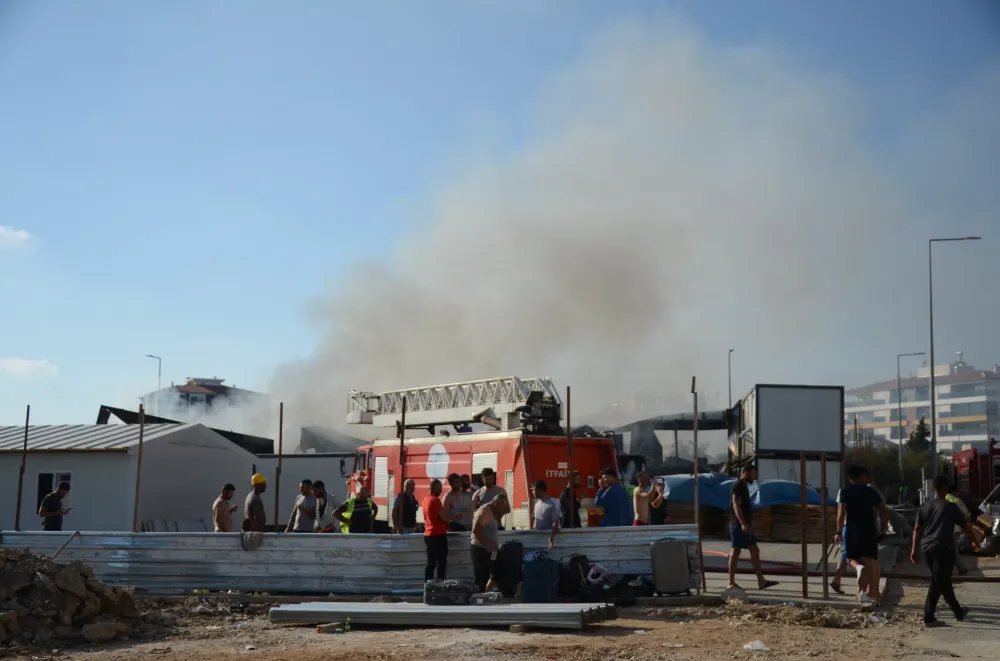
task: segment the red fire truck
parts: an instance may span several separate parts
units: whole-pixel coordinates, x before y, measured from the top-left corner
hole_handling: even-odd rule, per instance
[[[987,498],[1000,484],[1000,448],[996,448],[996,440],[990,438],[986,452],[975,449],[956,451],[953,456],[954,480],[958,490],[958,495],[966,502],[977,506]]]
[[[396,438],[378,439],[358,449],[349,482],[349,492],[354,495],[361,484],[367,485],[379,509],[377,520],[389,522],[391,503],[406,478],[416,480],[418,502],[428,493],[432,479],[445,480],[450,473],[467,474],[475,478],[486,467],[492,468],[511,499],[512,511],[503,524],[509,529],[530,528],[533,509],[531,487],[537,479],[548,481],[551,495],[558,497],[569,481],[570,460],[567,439],[561,424],[561,399],[550,379],[503,378],[379,393],[351,391],[347,423],[396,428]],[[581,473],[582,510],[596,495],[598,475],[605,466],[617,469],[614,442],[606,437],[573,438],[573,469]],[[486,429],[474,432],[473,425]],[[409,438],[419,431],[423,436]]]

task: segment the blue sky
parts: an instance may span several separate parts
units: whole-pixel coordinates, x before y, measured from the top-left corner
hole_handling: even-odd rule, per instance
[[[1000,10],[990,1],[889,0],[881,2],[604,2],[300,3],[293,11],[271,2],[142,2],[42,3],[25,0],[0,4],[0,226],[0,424],[18,424],[30,402],[36,423],[90,423],[100,403],[127,403],[156,384],[156,364],[143,354],[164,356],[164,381],[217,374],[242,387],[265,388],[276,366],[309,356],[317,339],[304,316],[307,303],[330,287],[354,287],[350,274],[360,261],[392,262],[399,239],[421,232],[435,189],[461,172],[469,159],[505,159],[533,141],[537,101],[557,78],[575,67],[593,42],[624,21],[639,22],[655,35],[666,17],[687,22],[717,51],[764,45],[798,68],[843,80],[866,98],[870,144],[890,151],[914,121],[947,107],[982,75],[1000,66]],[[982,363],[1000,359],[995,344],[978,352]],[[858,379],[882,376],[858,366]]]

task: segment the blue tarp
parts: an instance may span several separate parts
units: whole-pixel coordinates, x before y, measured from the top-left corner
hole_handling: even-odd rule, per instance
[[[751,502],[754,508],[762,508],[785,504],[800,504],[800,483],[786,480],[763,480],[750,485]],[[699,479],[699,502],[726,511],[730,509],[732,489],[736,479],[714,474],[700,474]],[[660,478],[665,482],[665,498],[670,502],[694,503],[694,478],[690,476],[681,476],[673,475]],[[807,486],[807,503],[811,505],[822,505],[822,499],[817,490]],[[836,505],[835,498],[829,498],[828,505]]]
[[[726,489],[719,488],[723,483],[732,479],[716,474],[700,474],[699,479],[699,501],[703,504],[725,510],[729,509],[729,505],[731,498],[731,485]],[[693,476],[671,475],[656,479],[663,479],[665,486],[665,496],[668,502],[694,503],[694,480]]]

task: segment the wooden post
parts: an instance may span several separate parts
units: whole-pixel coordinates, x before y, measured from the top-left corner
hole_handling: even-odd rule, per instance
[[[806,523],[807,492],[806,473],[806,456],[803,452],[800,456],[800,525],[802,588],[803,599],[808,599],[808,547],[806,537],[807,528]]]
[[[401,419],[399,433],[399,438],[400,442],[399,449],[400,473],[400,481],[397,488],[401,494],[405,490],[406,472],[406,459],[405,436],[406,424],[407,402],[407,397],[404,393],[402,400]],[[396,494],[389,494],[391,508],[391,500]]]
[[[576,508],[575,501],[575,486],[573,482],[575,466],[574,457],[574,443],[572,434],[571,419],[571,389],[568,385],[566,388],[566,428],[568,459],[568,484],[570,492],[569,507],[569,516],[568,520],[572,528],[575,518],[575,512]]]
[[[823,523],[822,550],[821,554],[822,562],[823,594],[823,599],[829,599],[828,572],[827,550],[829,545],[827,504],[828,496],[827,473],[827,457],[824,451],[820,456],[821,484],[821,514]]]
[[[28,441],[30,420],[30,405],[27,405],[26,412],[23,444],[17,491],[15,521],[14,527],[15,531],[20,531],[20,517],[22,501],[23,484],[26,467]]]
[[[280,482],[282,470],[283,442],[283,423],[284,417],[283,413],[284,407],[283,402],[279,402],[279,407],[278,453],[275,478],[274,523],[274,529],[276,533],[280,531],[279,524],[280,486]],[[266,514],[265,516],[265,530],[266,528]]]
[[[134,534],[139,531],[140,494],[142,470],[145,415],[144,405],[140,404],[139,411],[139,432],[137,458],[137,467],[135,491],[132,530]]]

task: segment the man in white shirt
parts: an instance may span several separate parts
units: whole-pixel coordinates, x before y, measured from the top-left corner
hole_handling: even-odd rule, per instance
[[[534,529],[550,531],[548,549],[552,549],[557,535],[560,529],[560,523],[563,515],[560,502],[549,495],[546,482],[540,480],[534,484],[534,493],[536,500],[534,507]]]

